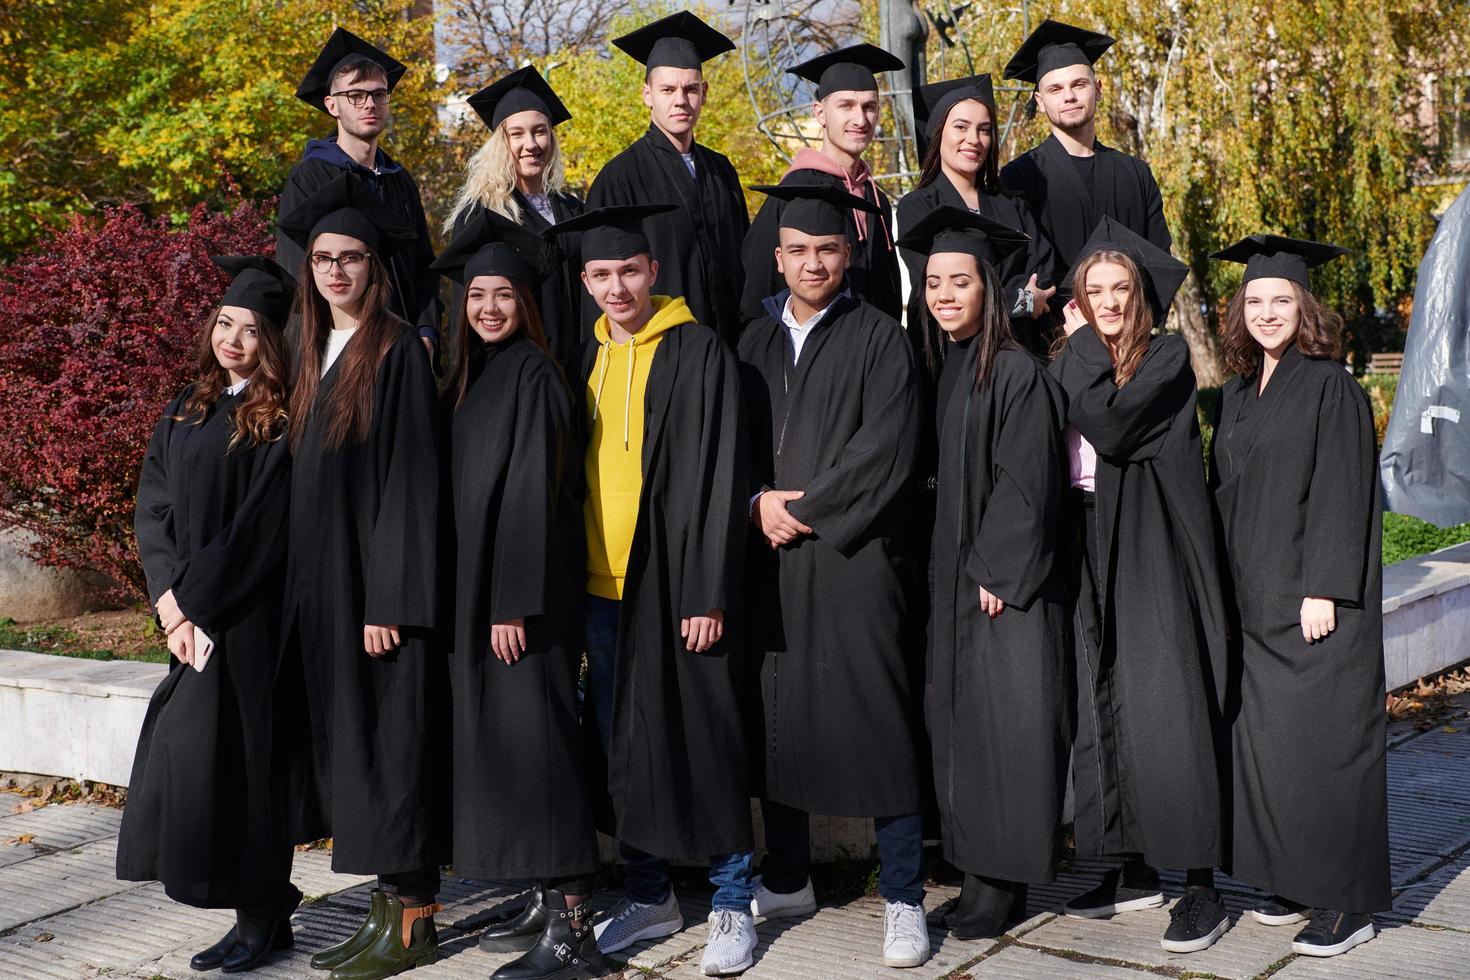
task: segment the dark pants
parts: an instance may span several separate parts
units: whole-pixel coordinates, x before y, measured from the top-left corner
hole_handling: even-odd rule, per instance
[[[440,872],[437,866],[413,871],[382,875],[378,875],[378,887],[384,893],[398,898],[406,904],[416,905],[433,903],[440,889]]]
[[[587,695],[586,702],[593,710],[603,751],[608,752],[611,740],[620,602],[588,594],[585,607],[585,643],[588,660]],[[625,895],[639,904],[660,904],[667,900],[671,887],[668,861],[619,841],[619,856],[625,864]],[[716,889],[712,902],[713,910],[749,911],[752,895],[752,852],[711,855],[709,879]]]
[[[924,896],[922,819],[918,812],[896,816],[873,818],[880,860],[878,889],[884,900],[922,906]],[[768,890],[781,894],[789,894],[801,890],[809,879],[811,866],[809,817],[806,812],[769,800],[762,800],[762,808],[767,854],[762,866],[762,881]]]

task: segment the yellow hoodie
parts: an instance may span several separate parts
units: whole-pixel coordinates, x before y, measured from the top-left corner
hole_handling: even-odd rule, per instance
[[[585,458],[587,495],[584,507],[587,553],[587,592],[604,598],[621,600],[641,494],[644,423],[644,396],[654,352],[663,335],[675,327],[696,321],[683,298],[653,296],[653,318],[625,344],[613,343],[605,313],[593,325],[599,348],[586,388],[590,417],[590,439]]]

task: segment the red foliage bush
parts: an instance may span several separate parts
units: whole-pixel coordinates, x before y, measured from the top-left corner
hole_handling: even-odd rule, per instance
[[[196,206],[184,227],[172,227],[167,217],[151,218],[131,207],[107,210],[97,219],[75,217],[68,228],[0,270],[0,525],[23,528],[38,536],[30,556],[40,564],[98,571],[116,582],[121,598],[146,597],[131,524],[140,466],[151,431],[166,404],[190,380],[200,325],[229,282],[208,259],[209,254],[272,253],[267,210],[245,201],[227,215]]]

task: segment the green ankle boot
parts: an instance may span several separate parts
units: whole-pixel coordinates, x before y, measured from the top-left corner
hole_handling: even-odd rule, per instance
[[[386,906],[385,896],[379,889],[372,889],[370,906],[366,919],[350,937],[343,942],[318,952],[311,957],[310,967],[320,970],[331,970],[346,962],[371,945],[377,934],[381,930]]]
[[[442,906],[430,905],[407,909],[396,895],[383,894],[384,908],[381,919],[382,927],[374,936],[372,943],[332,971],[330,980],[383,980],[419,966],[434,963],[438,953],[438,936],[433,916]]]

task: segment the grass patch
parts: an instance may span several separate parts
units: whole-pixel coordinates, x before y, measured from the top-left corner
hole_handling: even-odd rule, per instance
[[[10,617],[0,618],[0,648],[104,661],[129,660],[156,663],[168,663],[170,656],[166,648],[159,644],[161,636],[150,617],[142,629],[145,639],[142,644],[133,644],[135,649],[127,651],[97,646],[76,630],[65,626],[44,623],[25,625],[18,624]]]
[[[1383,546],[1382,563],[1386,565],[1425,554],[1470,540],[1470,523],[1457,525],[1443,529],[1408,515],[1386,512],[1383,516]]]

